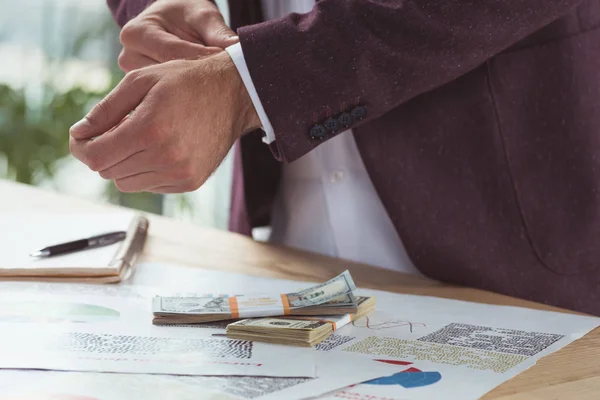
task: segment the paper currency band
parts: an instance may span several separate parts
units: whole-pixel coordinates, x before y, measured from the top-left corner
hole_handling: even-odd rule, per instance
[[[275,316],[286,316],[291,314],[289,301],[286,294],[282,294],[278,297],[272,296],[246,297],[238,298],[234,296],[228,298],[229,306],[232,319],[260,317]]]
[[[238,303],[236,297],[232,297],[234,296],[228,298],[230,310],[232,317],[232,319],[238,319],[239,317],[239,310]]]
[[[348,314],[343,316],[336,321],[332,320],[320,319],[320,321],[329,323],[333,326],[333,331],[335,331],[350,323],[353,319],[353,315],[352,314]]]
[[[281,299],[283,307],[284,315],[290,315],[290,307],[288,298],[286,294],[281,294]]]

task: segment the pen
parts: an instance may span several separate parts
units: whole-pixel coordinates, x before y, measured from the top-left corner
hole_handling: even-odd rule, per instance
[[[111,245],[119,242],[125,239],[126,235],[126,231],[119,231],[117,232],[112,232],[87,238],[46,247],[30,254],[31,257],[46,257],[89,249]]]

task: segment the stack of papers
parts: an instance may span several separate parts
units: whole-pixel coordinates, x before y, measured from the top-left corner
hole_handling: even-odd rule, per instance
[[[314,285],[307,283],[266,279],[219,272],[140,263],[131,282],[117,286],[100,286],[79,284],[0,282],[0,393],[11,398],[43,397],[107,399],[116,400],[136,398],[155,399],[331,399],[475,399],[533,365],[541,358],[558,350],[600,325],[598,318],[479,304],[435,298],[356,289],[355,296],[377,297],[377,310],[336,330],[325,340],[311,349],[228,338],[226,332],[227,322],[179,326],[153,326],[151,304],[154,295],[183,297],[218,290],[224,293],[247,293],[250,286],[258,293],[293,293]]]

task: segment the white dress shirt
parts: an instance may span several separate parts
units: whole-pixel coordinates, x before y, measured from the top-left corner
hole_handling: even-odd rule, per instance
[[[397,233],[370,180],[359,153],[351,129],[327,141],[296,161],[283,165],[282,181],[272,214],[271,242],[345,259],[414,274],[419,273],[409,258]],[[237,44],[226,49],[234,62],[249,93],[260,119],[265,135],[264,142],[269,143],[275,140],[273,128],[260,100],[245,62],[241,45]],[[278,18],[293,12],[308,13],[314,5],[314,0],[262,0],[264,19]]]

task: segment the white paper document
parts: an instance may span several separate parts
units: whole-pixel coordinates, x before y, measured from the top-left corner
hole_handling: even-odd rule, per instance
[[[97,268],[101,270],[107,268],[122,242],[107,246],[45,258],[33,258],[28,255],[32,252],[53,245],[116,231],[127,231],[136,213],[120,211],[109,214],[102,213],[59,215],[48,213],[0,213],[0,243],[10,243],[10,246],[3,247],[0,256],[0,269],[13,270],[40,269],[57,269],[62,270],[87,268],[92,269]]]
[[[358,289],[357,294],[375,296],[377,300],[376,312],[341,329],[315,348],[319,352],[317,376],[324,359],[330,360],[335,366],[335,357],[342,354],[358,357],[352,364],[353,370],[362,370],[370,367],[373,361],[393,367],[393,372],[367,384],[355,385],[321,398],[328,399],[376,400],[445,398],[450,399],[476,399],[535,364],[537,360],[580,338],[600,325],[600,318],[584,317],[560,313],[545,312],[522,308],[497,306],[420,296],[401,295],[385,292]],[[185,277],[187,291],[196,288],[202,292],[210,291],[210,287],[217,279],[225,283],[220,285],[226,292],[251,291],[261,292],[274,287],[284,290],[297,290],[314,284],[283,280],[273,280],[214,271],[198,270],[148,264],[139,269],[137,279],[146,284],[152,284],[168,275]],[[307,382],[324,383],[325,379],[307,379],[303,385],[292,385],[279,395],[309,397],[310,393],[305,390]],[[277,391],[264,398],[279,398]]]
[[[586,334],[600,325],[600,319],[511,307],[494,306],[428,297],[401,295],[361,289],[357,294],[377,296],[378,310],[342,329],[316,348],[326,348],[331,356],[342,353],[360,355],[365,362],[374,360],[396,366],[396,372],[370,382],[343,389],[320,399],[382,400],[443,398],[447,400],[460,400],[477,399],[494,388],[535,364],[537,360],[556,351]]]
[[[353,368],[356,356],[341,354],[333,358],[309,349],[230,340],[224,338],[226,322],[185,327],[157,327],[150,325],[148,311],[144,310],[156,289],[139,286],[10,282],[0,284],[0,335],[6,344],[0,347],[4,360],[0,365],[16,368],[43,368],[62,370],[132,372],[136,374],[105,374],[89,372],[58,372],[0,371],[0,393],[10,383],[11,393],[22,395],[61,394],[104,397],[117,400],[138,394],[132,389],[145,386],[150,377],[139,373],[185,374],[198,372],[195,353],[182,354],[181,347],[187,348],[208,339],[206,351],[209,357],[223,350],[222,341],[247,343],[236,351],[248,351],[247,344],[257,345],[274,358],[280,367],[276,374],[293,374],[294,364],[303,363],[297,352],[316,354],[316,373],[320,379],[301,377],[266,377],[242,368],[258,368],[235,362],[235,366],[219,363],[211,365],[210,376],[153,375],[155,380],[169,380],[167,386],[174,399],[186,399],[198,395],[198,399],[219,398],[253,399],[260,398],[293,400],[322,394],[350,385],[394,372],[388,365],[372,362],[369,368]],[[142,390],[149,400],[164,398],[164,390]],[[29,375],[33,374],[28,385],[19,384],[15,378]],[[233,374],[250,376],[219,376],[219,368],[227,368]],[[223,278],[222,273],[208,273],[214,278]],[[213,393],[222,393],[224,397],[219,397]],[[237,346],[226,346],[230,351]]]
[[[320,394],[343,387],[362,377],[391,372],[374,364],[374,371],[351,371],[349,366],[337,368],[330,378],[283,378],[244,376],[187,376],[124,374],[77,372],[37,371],[0,371],[0,400],[43,400],[130,400],[134,399],[155,400],[241,400],[267,399],[292,400],[305,398],[311,394]],[[349,372],[347,376],[341,375]]]
[[[148,387],[156,390],[139,389],[146,399],[229,399],[290,400],[307,398],[362,400],[428,399],[476,399],[534,364],[539,359],[565,346],[600,325],[600,319],[511,307],[504,307],[359,289],[356,294],[377,297],[377,311],[342,328],[313,349],[298,348],[227,339],[223,336],[226,322],[193,327],[157,327],[151,325],[151,297],[157,294],[238,294],[297,291],[315,283],[266,279],[229,273],[155,264],[139,264],[133,279],[126,284],[97,286],[56,284],[0,283],[0,367],[43,368],[88,371],[109,371],[122,373],[0,371],[0,394],[7,393],[16,397],[39,393],[60,394],[65,398],[106,399],[116,400],[138,398],[138,393],[126,388]],[[16,377],[31,375],[30,385],[18,387]],[[161,374],[148,377],[139,373]]]
[[[225,338],[223,327],[202,329],[182,327],[155,327],[151,323],[150,297],[131,298],[90,295],[67,296],[56,294],[17,292],[4,289],[0,295],[0,354],[0,368],[162,374],[193,375],[233,375],[315,377],[315,350],[308,348],[301,348]]]
[[[202,390],[198,390],[198,386],[155,375],[93,373],[42,371],[0,371],[0,400],[135,400],[139,399],[148,400],[239,400],[239,397],[205,386]],[[223,378],[205,378],[218,380]]]

